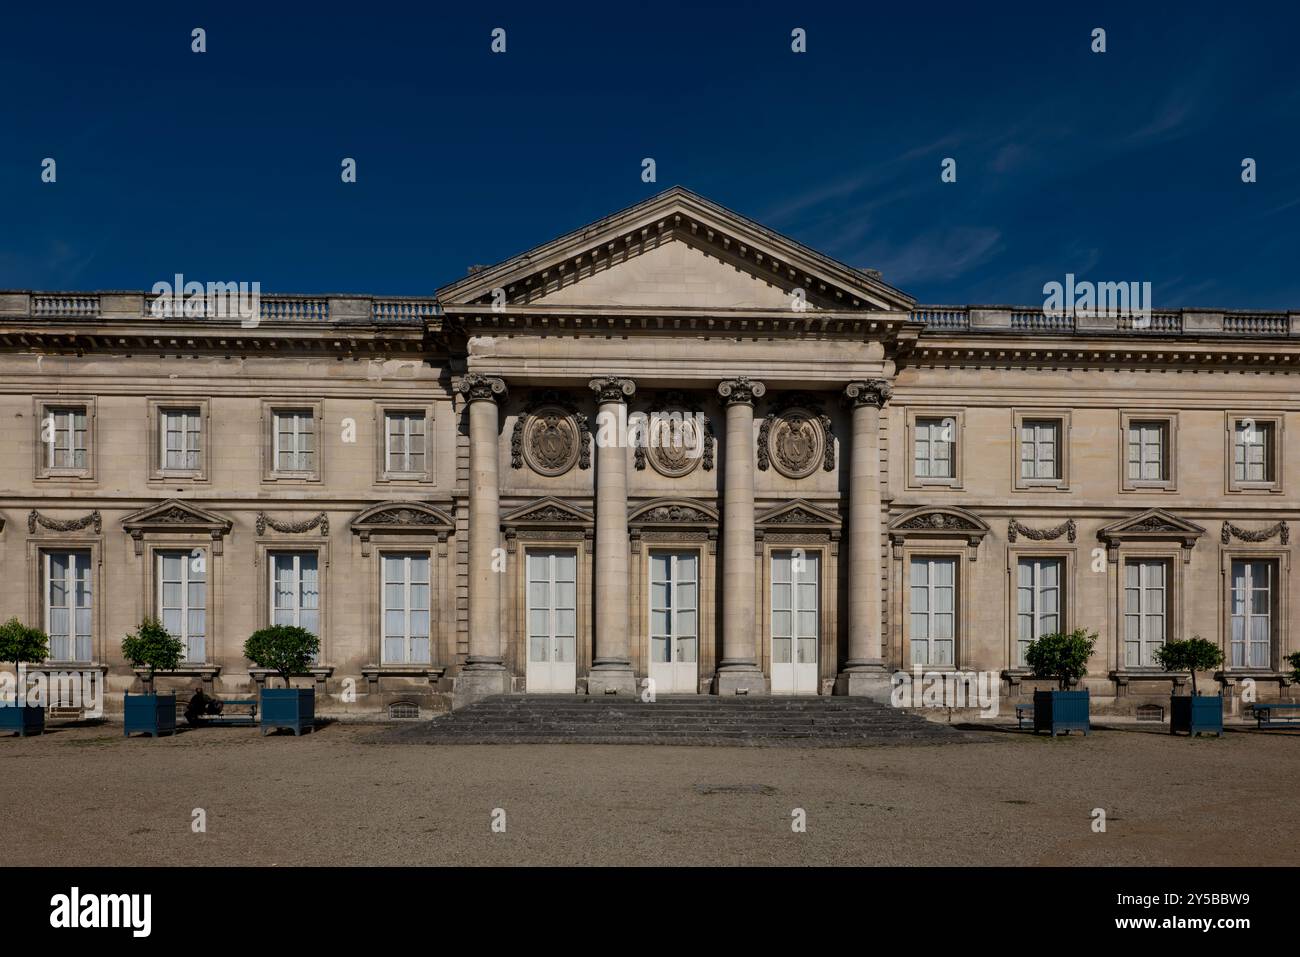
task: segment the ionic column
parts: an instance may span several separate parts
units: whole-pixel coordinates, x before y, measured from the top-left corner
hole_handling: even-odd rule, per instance
[[[880,537],[881,507],[879,464],[879,412],[892,393],[892,388],[884,379],[849,382],[844,391],[844,399],[851,411],[851,434],[848,530],[848,657],[836,683],[836,693],[889,700],[890,684],[883,655],[881,629],[882,625]]]
[[[765,694],[768,689],[767,681],[757,663],[754,603],[755,587],[755,549],[754,506],[755,492],[753,432],[754,401],[765,393],[765,384],[742,377],[721,382],[717,390],[726,407],[722,555],[722,596],[723,656],[714,680],[714,693],[729,695],[737,693]]]
[[[509,675],[504,666],[501,621],[501,598],[503,567],[497,551],[500,547],[500,525],[498,459],[498,401],[505,398],[507,384],[501,379],[470,372],[456,381],[455,388],[467,398],[470,445],[469,530],[469,653],[466,664],[454,684],[454,698],[472,698],[488,694],[504,693],[510,690]]]
[[[629,541],[627,519],[628,510],[626,428],[626,402],[635,392],[635,381],[626,378],[602,377],[590,381],[589,386],[598,396],[596,469],[595,480],[595,573],[594,577],[595,645],[592,669],[589,675],[588,688],[590,694],[635,693],[636,685],[629,654],[628,626],[629,618]]]

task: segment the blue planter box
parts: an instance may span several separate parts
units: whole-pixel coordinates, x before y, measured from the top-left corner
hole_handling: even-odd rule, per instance
[[[280,689],[263,689],[261,695],[260,723],[263,736],[273,729],[282,728],[291,728],[296,736],[314,729],[315,716],[314,709],[314,689],[282,688]]]
[[[1086,735],[1090,734],[1089,691],[1054,691],[1034,691],[1034,733],[1042,730],[1049,731],[1052,737],[1075,730],[1081,731]]]
[[[124,736],[129,736],[134,733],[144,733],[156,738],[163,733],[174,734],[176,729],[176,694],[153,694],[135,695],[127,693],[124,697]]]
[[[1221,696],[1171,696],[1171,734],[1184,733],[1194,736],[1199,733],[1211,733],[1223,737],[1223,712]]]
[[[31,734],[43,734],[45,719],[45,711],[43,707],[35,706],[27,706],[21,707],[0,705],[0,733],[17,733],[21,738]]]

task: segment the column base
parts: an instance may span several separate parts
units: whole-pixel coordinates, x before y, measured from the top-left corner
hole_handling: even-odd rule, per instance
[[[595,664],[587,677],[588,694],[592,696],[614,695],[636,695],[638,691],[636,677],[629,663]]]
[[[713,683],[713,693],[720,696],[732,696],[740,694],[750,696],[765,696],[770,692],[767,678],[756,665],[746,665],[730,666],[723,664],[716,672]]]
[[[885,704],[891,704],[892,686],[891,675],[881,666],[845,669],[837,676],[834,688],[834,695],[862,697]]]
[[[452,693],[451,708],[455,710],[488,696],[510,693],[511,681],[509,672],[503,667],[491,668],[471,665],[452,679]]]

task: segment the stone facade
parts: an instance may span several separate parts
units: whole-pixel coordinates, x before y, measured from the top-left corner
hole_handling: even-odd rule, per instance
[[[848,268],[685,190],[676,189],[441,289],[432,300],[263,296],[257,320],[155,316],[147,294],[0,292],[0,596],[11,613],[60,635],[58,661],[105,670],[114,693],[139,686],[118,644],[146,614],[183,622],[193,661],[158,683],[239,695],[263,680],[240,653],[245,637],[275,619],[310,624],[323,639],[315,678],[323,711],[374,713],[403,702],[434,710],[484,694],[527,689],[632,695],[652,676],[663,691],[888,695],[890,673],[902,669],[995,671],[1005,696],[1033,690],[1020,657],[1026,635],[1085,626],[1101,635],[1086,683],[1102,710],[1162,700],[1184,676],[1162,674],[1149,657],[1162,638],[1201,635],[1225,647],[1224,688],[1275,698],[1289,682],[1291,561],[1300,414],[1292,377],[1300,364],[1300,313],[1170,312],[1144,320],[1046,317],[1037,309],[921,306],[874,274]]]

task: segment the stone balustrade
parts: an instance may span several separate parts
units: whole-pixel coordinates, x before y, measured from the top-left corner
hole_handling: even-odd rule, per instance
[[[1093,334],[1114,332],[1126,335],[1209,335],[1239,337],[1300,337],[1300,311],[1216,310],[1189,309],[1152,311],[1148,316],[1085,316],[1045,314],[1039,306],[918,305],[911,310],[910,318],[933,333],[1005,330],[1018,333],[1065,334]],[[157,296],[146,293],[0,291],[0,317],[53,319],[220,318],[204,301],[187,302],[183,316],[175,307],[171,315],[158,316],[152,308]],[[325,323],[332,321],[419,324],[442,313],[437,299],[428,297],[311,296],[261,294],[259,304],[259,321]]]

